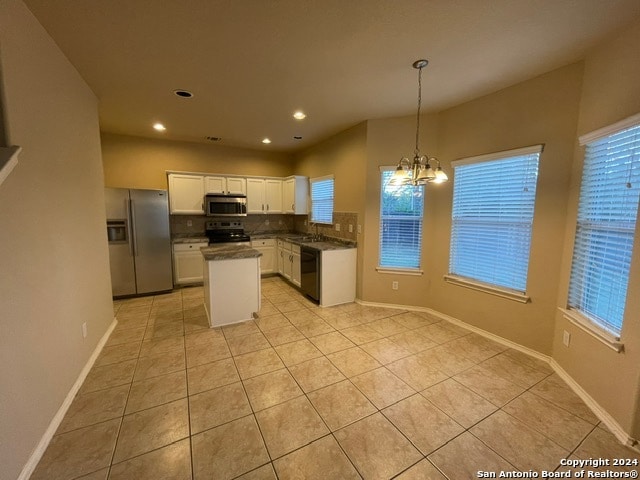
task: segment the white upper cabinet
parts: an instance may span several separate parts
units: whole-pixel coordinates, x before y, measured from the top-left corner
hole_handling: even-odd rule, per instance
[[[204,180],[202,176],[194,175],[168,174],[169,188],[170,214],[193,214],[200,215],[204,214]]]
[[[284,179],[283,184],[283,213],[304,214],[308,214],[308,199],[309,185],[308,178],[303,176],[292,176]]]
[[[247,193],[246,178],[234,177],[227,177],[226,180],[227,189],[227,193],[233,195],[246,195]]]
[[[258,213],[265,213],[265,192],[264,179],[248,178],[247,181],[247,214]]]
[[[247,213],[282,213],[282,180],[278,179],[247,178]]]
[[[238,195],[246,195],[246,179],[239,177],[208,176],[207,176],[204,177],[205,189],[205,193],[227,194]]]
[[[282,213],[283,211],[282,197],[283,191],[283,182],[279,179],[267,179],[265,182],[265,193],[266,213]]]
[[[205,193],[226,194],[226,178],[218,176],[204,176]]]
[[[170,208],[170,214],[185,214],[200,215],[204,214],[204,196],[208,193],[231,195],[247,195],[247,214],[308,214],[308,202],[309,182],[307,177],[301,176],[292,176],[284,179],[278,178],[263,178],[182,173],[168,173]]]

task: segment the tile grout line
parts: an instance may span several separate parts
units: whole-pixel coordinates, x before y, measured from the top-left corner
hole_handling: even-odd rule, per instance
[[[393,320],[394,317],[406,312],[398,312],[378,318],[377,313],[371,316],[367,316],[367,320],[351,325],[347,319],[344,324],[345,326],[340,327],[341,323],[336,321],[341,315],[350,316],[359,309],[339,310],[335,310],[338,317],[332,315],[328,316],[322,316],[315,312],[312,307],[305,304],[300,300],[292,296],[302,307],[301,309],[288,312],[280,311],[274,303],[275,308],[287,321],[286,327],[293,326],[295,330],[305,338],[287,341],[278,345],[274,345],[270,339],[254,320],[254,324],[261,336],[266,339],[270,347],[265,347],[264,349],[252,350],[234,355],[231,351],[229,344],[230,338],[240,338],[242,335],[227,338],[227,334],[222,330],[222,336],[229,351],[233,365],[243,389],[244,394],[250,407],[251,413],[230,421],[205,430],[199,433],[213,429],[247,416],[252,415],[260,433],[262,442],[270,461],[253,469],[241,474],[242,475],[261,468],[269,464],[277,478],[279,478],[278,474],[275,470],[274,461],[283,458],[320,440],[331,435],[333,439],[338,445],[340,449],[355,470],[360,474],[360,472],[335,436],[335,432],[330,429],[328,425],[311,400],[309,394],[340,382],[335,382],[315,389],[308,392],[303,389],[299,381],[293,374],[290,368],[317,359],[321,359],[328,360],[330,364],[345,376],[345,380],[349,380],[349,384],[353,387],[371,403],[375,409],[375,411],[365,416],[340,427],[337,431],[348,427],[364,419],[372,416],[378,413],[396,429],[402,436],[411,445],[420,453],[422,458],[410,466],[399,472],[394,473],[394,477],[402,474],[424,460],[428,462],[432,465],[445,476],[444,472],[435,464],[431,461],[428,457],[448,444],[467,432],[474,438],[478,440],[490,450],[510,464],[502,455],[479,438],[474,435],[470,430],[483,421],[499,412],[501,412],[516,420],[554,444],[565,450],[565,448],[560,445],[552,438],[545,433],[521,421],[503,409],[519,398],[528,393],[532,394],[546,402],[550,403],[557,408],[581,420],[586,421],[581,417],[574,414],[562,406],[536,393],[532,389],[538,385],[546,381],[553,376],[553,372],[543,372],[533,366],[520,361],[516,358],[508,358],[508,360],[526,368],[547,374],[546,375],[500,406],[494,405],[498,409],[478,420],[468,427],[461,425],[463,431],[445,442],[432,451],[426,454],[422,454],[420,450],[402,430],[393,423],[385,414],[383,410],[399,403],[417,394],[423,398],[438,411],[457,424],[457,420],[432,402],[422,394],[426,390],[445,381],[452,380],[480,397],[491,404],[494,404],[483,395],[459,382],[454,377],[469,370],[482,365],[492,359],[500,356],[511,349],[506,349],[495,353],[479,361],[462,354],[461,357],[470,359],[474,364],[457,372],[452,375],[444,371],[447,378],[439,381],[422,390],[416,390],[409,385],[414,392],[410,395],[400,399],[379,409],[360,387],[353,382],[353,378],[378,369],[383,368],[396,378],[408,385],[404,380],[388,368],[388,365],[402,359],[416,356],[423,352],[436,348],[444,346],[468,335],[473,332],[450,339],[440,343],[434,340],[435,344],[423,350],[416,352],[411,351],[408,355],[394,360],[391,362],[384,363],[364,349],[363,346],[379,340],[374,340],[360,344],[356,344],[352,347],[345,348],[332,353],[340,352],[352,348],[357,348],[373,358],[380,363],[380,366],[373,369],[365,371],[351,377],[346,376],[328,357],[321,349],[316,346],[312,339],[324,334],[309,335],[301,331],[297,325],[308,325],[312,321],[298,324],[292,322],[287,315],[295,312],[307,310],[313,314],[319,319],[331,327],[333,331],[325,333],[337,333],[344,336],[342,331],[348,328],[360,326],[367,326],[372,323],[387,319]],[[265,372],[245,379],[240,375],[236,361],[236,357],[266,349],[273,350],[282,364],[282,367],[274,371],[285,370],[295,383],[302,393],[292,399],[285,400],[260,410],[261,411],[280,405],[296,398],[304,397],[323,424],[328,431],[328,433],[319,437],[284,454],[274,459],[269,452],[267,446],[265,438],[259,423],[257,420],[256,411],[250,400],[246,388],[245,381],[274,372]],[[157,337],[161,339],[178,336],[183,338],[183,344],[182,353],[184,357],[184,368],[175,372],[164,373],[143,379],[146,380],[184,371],[186,387],[187,417],[188,424],[187,426],[190,450],[191,472],[191,478],[195,478],[193,443],[192,445],[193,433],[191,427],[191,404],[190,399],[191,395],[190,386],[188,379],[187,346],[186,338],[188,334],[198,333],[201,329],[197,328],[187,333],[185,321],[185,306],[184,291],[180,290],[181,314],[181,335],[170,334]],[[123,407],[122,414],[118,417],[120,421],[116,435],[107,474],[110,476],[116,452],[120,441],[125,417],[127,416],[126,409],[130,402],[135,376],[140,366],[140,360],[147,357],[142,357],[142,354],[144,342],[154,340],[153,336],[147,337],[147,333],[152,326],[151,317],[156,300],[156,296],[154,296],[150,304],[144,333],[140,342],[137,355],[134,360],[136,361],[130,382],[119,385],[115,385],[101,389],[96,390],[96,392],[126,385],[128,386],[127,397]],[[276,350],[276,347],[303,340],[307,341],[317,349],[321,355],[304,361],[289,365],[285,363],[281,353]],[[572,450],[568,450],[567,458],[578,450],[593,432],[598,428],[598,424],[593,425],[588,421],[592,428],[582,438]],[[170,443],[123,460],[117,464],[123,463],[174,444],[185,439],[180,439]],[[400,333],[389,333],[385,332],[380,340],[388,340],[393,344],[401,348],[405,348],[390,338]],[[130,415],[153,408],[170,403],[175,400],[164,402],[164,403],[133,412]],[[405,332],[411,332],[424,327],[417,327],[413,328],[400,324],[401,326],[405,328]],[[198,392],[199,394],[219,388],[228,385],[226,384]],[[118,306],[114,315],[115,316],[125,304],[121,302]],[[132,360],[130,359],[107,364],[102,366],[108,366]],[[512,383],[512,381],[504,377],[498,373],[492,372],[496,375]],[[442,321],[427,324],[426,326],[441,323]],[[131,330],[138,327],[133,326],[126,330]],[[204,365],[215,363],[215,361],[211,362],[206,362]],[[560,464],[555,469],[556,472],[560,467]],[[88,425],[84,425],[77,428],[83,428]],[[292,288],[288,285],[284,284],[288,288]],[[115,344],[114,347],[123,344]],[[125,343],[135,343],[133,342],[122,342]],[[521,388],[521,385],[514,384]],[[111,421],[114,419],[108,419],[107,421]],[[284,327],[275,327],[279,329]],[[285,291],[286,295],[290,294]],[[344,337],[350,340],[349,337]]]

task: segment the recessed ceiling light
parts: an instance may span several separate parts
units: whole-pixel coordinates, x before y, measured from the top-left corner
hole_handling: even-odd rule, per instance
[[[300,140],[304,137],[300,136],[294,136],[293,138],[296,140]]]
[[[159,123],[155,123],[153,126],[154,129],[159,132],[163,132],[167,129],[166,128],[163,124],[158,122]]]
[[[207,136],[206,139],[213,142],[217,142],[221,140],[221,137],[211,136]]]
[[[271,142],[272,141],[268,138],[264,138],[262,141],[263,144],[270,144]]]
[[[185,90],[179,89],[173,91],[173,93],[178,96],[184,98],[191,98],[194,96],[193,93],[190,92]]]
[[[298,120],[302,120],[302,119],[306,118],[306,114],[304,112],[300,111],[296,111],[293,115],[294,118]]]

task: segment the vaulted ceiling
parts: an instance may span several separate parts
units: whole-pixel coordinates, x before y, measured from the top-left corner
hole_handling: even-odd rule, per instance
[[[412,68],[412,62],[423,57],[430,61],[423,74],[423,111],[437,111],[492,92],[581,59],[590,48],[640,15],[639,0],[147,0],[24,0],[99,98],[101,129],[106,132],[209,143],[206,137],[219,137],[217,144],[283,151],[296,151],[364,120],[415,114],[417,97],[417,71]],[[179,88],[194,93],[192,98],[180,98],[173,93]],[[168,130],[160,134],[151,129],[154,122],[162,122]],[[296,120],[291,115],[299,109],[307,113],[305,120]],[[266,136],[273,142],[267,146],[260,142]]]

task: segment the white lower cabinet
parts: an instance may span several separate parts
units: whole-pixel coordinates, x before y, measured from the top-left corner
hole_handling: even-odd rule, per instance
[[[251,247],[261,252],[262,254],[260,265],[261,265],[261,275],[270,274],[278,272],[278,266],[276,256],[276,252],[277,248],[275,239],[260,239],[251,241]]]
[[[353,302],[356,294],[356,273],[357,251],[356,247],[347,249],[325,250],[321,251],[320,298],[320,306],[325,307]]]
[[[277,241],[276,259],[277,263],[277,270],[280,275],[284,276],[285,266],[285,258],[286,253],[285,252],[284,241],[279,239]]]
[[[206,243],[180,243],[173,245],[174,281],[174,285],[180,285],[196,283],[201,283],[203,280],[203,259],[200,248],[209,245]]]
[[[259,267],[260,261],[259,257],[203,261],[204,279],[204,303],[210,327],[217,327],[234,324],[253,319],[260,310],[261,298],[261,288]]]
[[[299,287],[301,286],[301,263],[300,246],[296,245],[292,245],[291,262],[291,282],[295,285]]]
[[[301,274],[300,251],[300,246],[284,240],[278,240],[277,255],[278,269],[278,273],[295,285],[299,287],[301,286]]]

